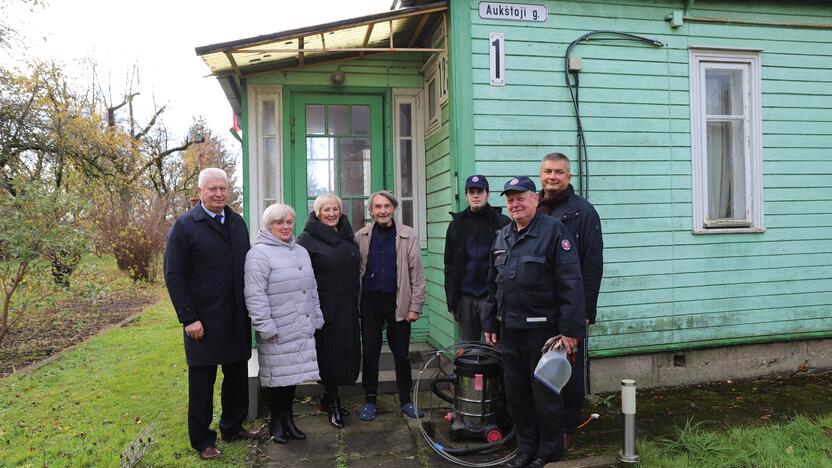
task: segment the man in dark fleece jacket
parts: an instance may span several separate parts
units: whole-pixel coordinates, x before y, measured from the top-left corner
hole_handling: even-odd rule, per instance
[[[469,206],[463,211],[451,214],[452,220],[447,229],[444,256],[444,266],[446,301],[449,310],[459,324],[460,341],[480,341],[482,336],[482,316],[488,293],[488,277],[490,250],[498,230],[512,221],[507,216],[500,214],[500,208],[493,207],[488,203],[489,187],[487,179],[481,175],[473,175],[467,178],[465,185],[465,194]]]
[[[587,325],[595,323],[597,302],[603,271],[603,244],[600,218],[592,204],[585,199],[575,194],[571,184],[570,159],[562,153],[552,153],[545,156],[541,162],[540,177],[542,189],[537,211],[558,218],[573,237],[579,257],[584,288]],[[589,364],[587,350],[587,336],[584,336],[578,346],[573,364],[572,377],[563,392],[565,446],[568,451],[574,445],[576,429],[580,421],[586,395],[589,391]]]

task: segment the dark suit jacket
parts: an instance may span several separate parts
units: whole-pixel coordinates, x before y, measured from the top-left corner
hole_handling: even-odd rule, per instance
[[[204,338],[197,342],[183,333],[186,358],[188,365],[215,365],[249,360],[251,353],[251,341],[250,320],[245,306],[243,287],[245,257],[250,245],[247,227],[241,216],[226,207],[225,212],[228,229],[224,229],[205,212],[200,204],[178,218],[168,234],[164,265],[166,285],[175,310],[181,323],[186,324],[198,320],[202,322],[205,332]]]

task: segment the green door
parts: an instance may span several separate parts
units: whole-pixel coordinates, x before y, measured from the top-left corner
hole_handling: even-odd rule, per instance
[[[383,188],[383,133],[382,96],[367,95],[297,94],[293,100],[293,112],[294,124],[293,146],[294,190],[292,203],[298,212],[298,226],[301,231],[307,215],[301,215],[306,208],[306,213],[310,212],[315,198],[322,193],[336,193],[343,201],[343,211],[349,218],[354,230],[361,229],[369,217],[366,203],[368,195]]]

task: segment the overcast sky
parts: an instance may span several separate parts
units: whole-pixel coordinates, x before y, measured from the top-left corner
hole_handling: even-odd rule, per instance
[[[84,58],[94,57],[102,76],[108,76],[115,97],[123,90],[126,77],[134,64],[138,64],[141,80],[142,102],[150,103],[152,96],[159,105],[167,105],[163,120],[179,139],[184,136],[195,115],[204,115],[214,132],[232,142],[228,130],[232,123],[232,112],[216,79],[208,76],[209,69],[194,51],[195,47],[386,11],[391,6],[392,0],[328,0],[278,1],[154,0],[132,1],[106,0],[47,0],[47,5],[31,12],[26,9],[12,8],[6,21],[21,33],[29,50],[23,54],[19,48],[4,53],[0,60],[7,65],[14,63],[26,55],[60,60],[72,69]]]

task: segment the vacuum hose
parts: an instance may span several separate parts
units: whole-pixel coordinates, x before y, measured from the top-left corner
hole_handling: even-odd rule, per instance
[[[458,458],[460,456],[482,453],[489,453],[495,451],[517,436],[514,425],[499,441],[476,443],[457,447],[447,446],[434,440],[435,434],[435,426],[429,418],[423,419],[417,416],[420,430],[426,442],[436,453],[446,460],[457,465],[480,468],[498,466],[512,459],[516,455],[517,450],[492,461],[484,462],[476,462]],[[414,383],[413,394],[413,401],[417,408],[423,406],[419,401],[420,385],[423,381],[423,376],[435,359],[440,359],[443,355],[458,356],[468,351],[475,351],[480,354],[489,356],[501,363],[502,357],[499,349],[477,342],[465,342],[453,345],[429,354],[430,358],[426,361]],[[458,375],[452,374],[432,379],[430,385],[431,393],[447,403],[453,403],[455,398],[446,391],[437,386],[443,384],[456,384]]]

